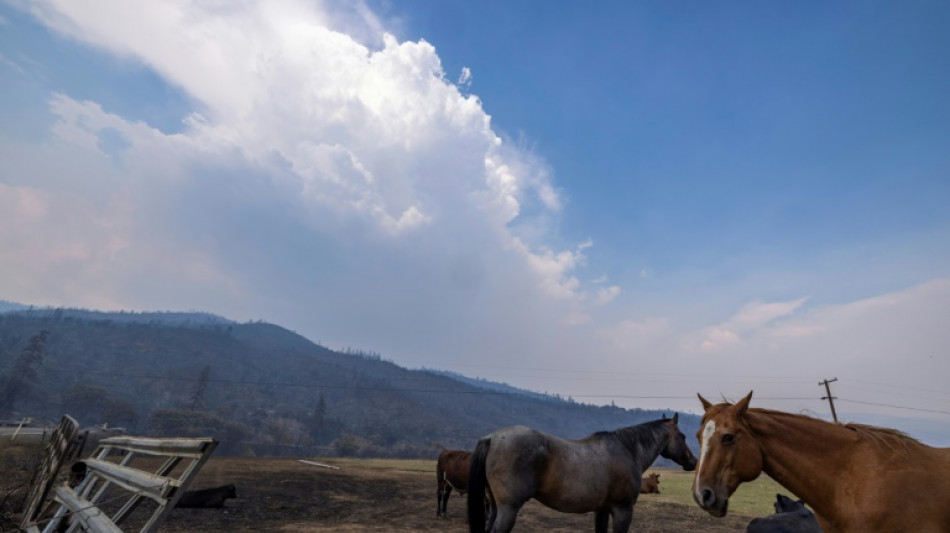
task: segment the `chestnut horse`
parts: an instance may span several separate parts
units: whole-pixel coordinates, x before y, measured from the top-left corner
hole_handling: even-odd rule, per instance
[[[807,416],[749,407],[752,392],[735,404],[726,403],[712,404],[699,395],[705,413],[697,436],[701,445],[699,462],[693,484],[693,497],[699,505],[713,516],[725,516],[729,498],[740,483],[754,480],[764,472],[809,505],[815,512],[823,530],[828,533],[886,533],[903,531],[919,533],[950,533],[950,448],[929,447],[895,430],[856,424],[835,424]]]
[[[486,524],[484,497],[489,497],[489,515],[487,524],[491,533],[506,533],[511,530],[521,507],[532,498],[555,510],[574,513],[595,512],[595,532],[606,533],[609,520],[612,516],[614,533],[627,533],[632,520],[633,507],[639,495],[642,473],[660,455],[678,463],[686,470],[694,470],[696,461],[677,425],[678,414],[671,419],[664,419],[606,432],[599,432],[580,440],[567,440],[522,426],[501,429],[480,440],[472,458],[469,476],[468,517],[471,532],[484,532]]]
[[[647,476],[643,476],[640,491],[641,494],[649,493],[653,493],[660,494],[659,485],[659,480],[660,474],[652,473]]]
[[[467,492],[470,461],[472,453],[460,450],[445,450],[440,453],[437,463],[437,516],[441,518],[447,517],[447,502],[453,488],[462,495]]]

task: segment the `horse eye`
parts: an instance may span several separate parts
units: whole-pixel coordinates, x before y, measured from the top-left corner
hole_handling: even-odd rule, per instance
[[[721,441],[724,445],[732,444],[735,440],[735,436],[732,434],[724,434]]]

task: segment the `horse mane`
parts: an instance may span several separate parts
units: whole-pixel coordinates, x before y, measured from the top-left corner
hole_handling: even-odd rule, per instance
[[[883,448],[893,451],[905,451],[913,447],[924,446],[921,442],[901,431],[889,428],[885,428],[852,422],[844,424],[842,426],[857,433],[860,438]]]
[[[851,422],[847,423],[831,422],[815,417],[803,414],[791,413],[761,408],[752,408],[749,412],[758,412],[772,416],[781,416],[800,419],[806,419],[855,432],[859,439],[892,452],[905,451],[918,446],[924,446],[920,441],[899,430]]]
[[[666,419],[661,419],[633,426],[626,427],[610,431],[603,431],[595,433],[593,436],[603,438],[612,438],[618,441],[625,447],[635,454],[637,450],[644,449],[651,449],[656,447],[659,431],[668,420]]]

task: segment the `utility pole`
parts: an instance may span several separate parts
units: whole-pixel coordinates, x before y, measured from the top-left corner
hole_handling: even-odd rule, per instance
[[[827,396],[820,398],[823,400],[828,399],[830,406],[832,415],[835,423],[839,422],[838,421],[833,401],[836,398],[832,396],[830,388],[830,383],[837,381],[836,377],[830,380],[827,379],[817,384],[820,386],[824,385],[827,393]]]

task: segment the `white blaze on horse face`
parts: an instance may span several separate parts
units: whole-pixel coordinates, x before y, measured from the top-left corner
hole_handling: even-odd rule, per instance
[[[717,429],[714,420],[709,420],[703,428],[699,461],[696,470],[696,474],[697,476],[701,475],[703,462],[708,450],[708,445],[711,438]]]
[[[697,502],[702,502],[702,490],[700,484],[704,459],[708,451],[708,445],[711,438],[717,429],[714,421],[710,419],[703,428],[700,445],[700,455],[695,472],[695,476],[693,485],[694,497]]]

